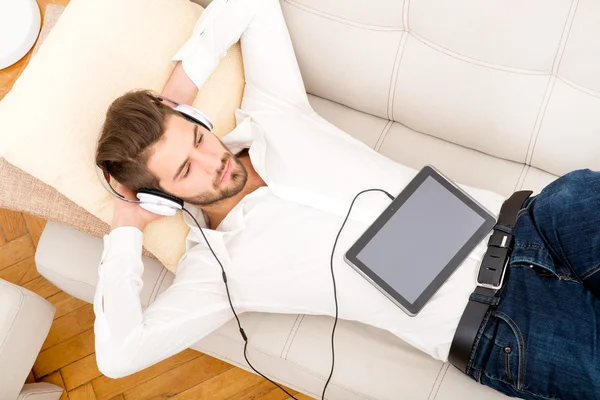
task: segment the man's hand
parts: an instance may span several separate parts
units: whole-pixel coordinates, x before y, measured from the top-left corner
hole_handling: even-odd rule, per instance
[[[115,199],[116,203],[113,219],[111,225],[111,231],[122,226],[133,226],[143,231],[147,224],[161,217],[161,215],[155,214],[144,209],[137,204]],[[116,184],[115,190],[126,198],[132,200],[137,200],[133,191],[120,184]]]

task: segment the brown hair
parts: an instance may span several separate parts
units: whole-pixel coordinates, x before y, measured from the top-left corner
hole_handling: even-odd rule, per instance
[[[161,102],[158,96],[149,90],[133,90],[118,98],[112,103],[107,112],[96,154],[96,164],[101,168],[106,171],[120,183],[134,191],[144,188],[162,190],[157,179],[147,168],[147,162],[151,154],[150,147],[160,141],[165,130],[165,124],[168,116],[178,114],[172,108]]]

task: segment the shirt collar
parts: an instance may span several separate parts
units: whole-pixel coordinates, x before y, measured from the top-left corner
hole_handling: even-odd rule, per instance
[[[250,120],[246,119],[241,123],[233,130],[222,138],[220,139],[230,151],[234,154],[241,152],[242,150],[251,148],[255,141],[255,137],[250,125]]]

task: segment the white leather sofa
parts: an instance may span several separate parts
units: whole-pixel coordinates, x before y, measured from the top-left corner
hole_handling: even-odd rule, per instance
[[[24,288],[0,279],[0,400],[58,400],[64,392],[62,388],[49,383],[35,383],[25,384],[26,379],[49,332],[55,312],[55,307],[42,297]]]
[[[431,163],[458,182],[496,191],[507,196],[524,187],[536,191],[567,171],[586,167],[600,170],[600,23],[600,3],[594,0],[512,0],[508,1],[448,0],[281,0],[311,104],[325,118],[384,155],[415,168]],[[367,399],[500,399],[506,397],[474,382],[453,367],[426,356],[390,334],[358,323],[340,322],[336,336],[336,370],[326,398],[344,400]],[[314,397],[319,397],[331,363],[329,341],[332,318],[300,315],[246,314],[242,320],[250,338],[250,356],[257,367],[274,379]],[[39,271],[62,290],[91,303],[103,241],[50,222],[42,236],[36,256]],[[232,322],[195,344],[196,349],[245,368],[241,340]],[[173,275],[155,261],[145,260],[143,303],[148,305],[173,282]]]

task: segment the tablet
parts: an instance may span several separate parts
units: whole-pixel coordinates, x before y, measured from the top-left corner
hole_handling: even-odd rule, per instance
[[[345,260],[392,301],[410,316],[415,316],[450,276],[493,228],[496,223],[496,217],[432,166],[425,166],[345,254]]]

